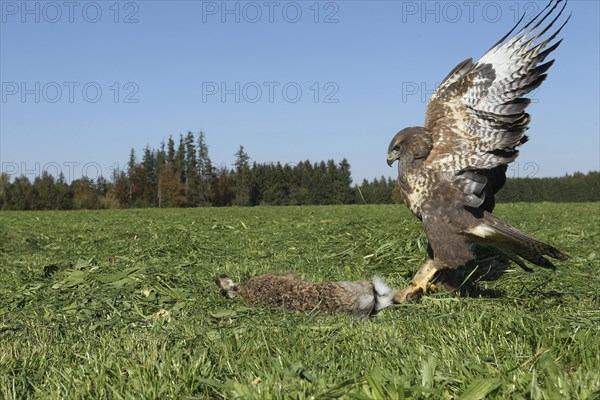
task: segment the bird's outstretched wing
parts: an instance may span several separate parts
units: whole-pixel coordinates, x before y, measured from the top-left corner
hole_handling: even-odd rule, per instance
[[[475,63],[470,59],[463,61],[447,76],[432,96],[427,107],[425,127],[432,133],[433,147],[426,161],[427,166],[443,172],[444,178],[464,194],[464,204],[473,207],[484,206],[485,196],[494,194],[504,182],[504,173],[507,165],[518,156],[518,147],[527,141],[525,133],[531,117],[524,111],[531,100],[523,97],[539,86],[546,79],[546,73],[555,60],[545,61],[548,55],[557,48],[561,41],[554,40],[570,17],[553,32],[547,33],[561,16],[566,4],[559,6],[562,0],[551,2],[528,23],[523,23],[523,16],[516,25]],[[520,26],[517,32],[510,36]]]

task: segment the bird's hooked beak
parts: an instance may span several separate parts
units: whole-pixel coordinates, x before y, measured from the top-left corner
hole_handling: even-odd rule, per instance
[[[392,166],[394,162],[398,160],[400,156],[400,151],[395,149],[396,150],[393,150],[389,153],[387,155],[387,162],[388,166]]]

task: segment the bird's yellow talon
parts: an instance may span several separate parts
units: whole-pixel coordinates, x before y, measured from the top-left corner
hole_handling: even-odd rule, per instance
[[[394,299],[396,303],[401,303],[414,300],[418,297],[426,293],[428,288],[432,289],[436,287],[429,283],[437,272],[436,266],[434,260],[429,260],[422,265],[411,283],[401,291],[397,293]]]

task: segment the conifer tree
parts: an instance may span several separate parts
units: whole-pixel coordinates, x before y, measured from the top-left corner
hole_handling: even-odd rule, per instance
[[[170,135],[167,143],[166,162],[166,163],[171,165],[173,166],[175,162],[175,144],[172,135]]]
[[[350,204],[354,203],[354,192],[351,187],[352,181],[350,169],[350,165],[347,159],[345,158],[340,161],[338,167],[337,176],[334,185],[335,203],[340,204]]]
[[[211,161],[209,155],[208,146],[206,142],[204,131],[199,131],[197,140],[198,162],[199,188],[199,205],[206,205],[210,204],[210,183],[213,176],[213,170]]]
[[[156,163],[155,152],[148,146],[145,147],[141,164],[138,168],[139,171],[138,182],[140,200],[140,205],[144,207],[151,207],[156,206],[157,193],[156,190],[158,183],[158,179]]]
[[[233,179],[233,189],[234,197],[232,203],[238,206],[247,206],[252,204],[251,199],[251,195],[250,168],[249,163],[250,157],[245,151],[243,145],[240,145],[235,155],[235,167]]]
[[[185,140],[185,162],[186,178],[185,182],[186,194],[189,200],[190,206],[195,207],[202,203],[201,189],[201,177],[199,173],[199,164],[197,156],[197,151],[194,136],[192,132],[188,131]]]
[[[183,135],[180,134],[179,142],[177,150],[175,154],[174,169],[175,173],[179,175],[180,182],[185,183],[186,180],[185,159],[186,154],[185,149],[185,144],[184,140]]]

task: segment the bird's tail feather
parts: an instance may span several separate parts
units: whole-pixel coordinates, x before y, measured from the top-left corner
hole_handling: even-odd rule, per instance
[[[486,212],[480,224],[470,229],[468,233],[475,238],[475,242],[485,246],[491,246],[495,247],[511,259],[518,265],[528,272],[533,271],[521,260],[524,259],[538,266],[550,269],[556,269],[553,263],[544,257],[547,256],[559,260],[564,260],[568,258],[564,253],[552,246],[542,242],[535,238],[509,225],[500,219]],[[485,241],[476,240],[486,237]]]

